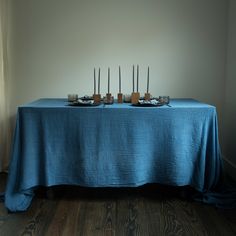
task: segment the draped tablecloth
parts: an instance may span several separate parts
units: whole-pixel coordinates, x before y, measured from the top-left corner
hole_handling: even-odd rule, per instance
[[[11,211],[22,211],[27,209],[32,201],[34,188],[38,186],[69,185],[76,185],[94,187],[127,187],[138,186],[148,183],[157,183],[178,186],[189,185],[202,192],[207,191],[214,187],[218,181],[221,169],[221,160],[218,139],[217,113],[215,107],[192,99],[171,99],[170,106],[152,107],[135,107],[128,103],[87,107],[69,107],[66,99],[40,99],[31,103],[18,107],[13,147],[5,198],[5,205]]]

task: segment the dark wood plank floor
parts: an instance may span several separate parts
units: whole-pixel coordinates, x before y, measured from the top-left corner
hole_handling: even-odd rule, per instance
[[[1,201],[0,206],[0,236],[32,235],[53,236],[61,235],[70,236],[76,235],[87,236],[98,236],[102,235],[111,236],[118,235],[116,236],[125,235],[129,236],[136,235],[151,235],[155,236],[160,235],[184,235],[188,236],[195,235],[203,236],[201,235],[227,236],[236,235],[236,216],[234,210],[221,210],[213,207],[188,200],[183,194],[183,188],[178,188],[166,187],[158,185],[150,185],[139,188],[111,189],[95,189],[76,187],[62,186],[53,188],[54,198],[50,198],[47,194],[48,190],[44,188],[38,190],[31,206],[27,212],[19,213],[8,213]],[[6,175],[0,173],[0,191],[3,191],[5,187]]]

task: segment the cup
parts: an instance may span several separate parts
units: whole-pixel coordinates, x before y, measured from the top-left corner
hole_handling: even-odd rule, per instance
[[[78,94],[68,94],[68,102],[73,102],[78,100]]]
[[[169,104],[170,99],[169,96],[159,96],[159,102],[165,104]]]
[[[129,94],[125,94],[124,97],[124,102],[130,103],[131,101],[131,95]]]
[[[107,95],[103,97],[103,100],[104,104],[113,104],[114,102],[114,98],[111,94],[107,94]]]

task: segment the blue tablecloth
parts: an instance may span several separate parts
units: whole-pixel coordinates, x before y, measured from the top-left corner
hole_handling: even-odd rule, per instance
[[[189,185],[202,192],[209,190],[215,186],[218,181],[221,169],[220,150],[218,140],[218,130],[216,108],[192,99],[172,99],[170,103],[171,107],[166,106],[149,108],[143,107],[134,107],[127,103],[92,107],[70,107],[65,99],[41,99],[19,107],[17,117],[14,142],[7,186],[5,196],[5,206],[12,211],[20,211],[28,209],[33,197],[33,189],[38,186],[48,186],[65,184],[95,187],[111,187],[138,186],[148,183],[157,183],[178,186]]]

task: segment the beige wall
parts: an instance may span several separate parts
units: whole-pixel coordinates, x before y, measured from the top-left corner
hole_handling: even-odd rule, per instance
[[[230,165],[235,168],[230,168],[236,177],[236,0],[231,0],[230,2],[228,24],[229,24],[228,33],[228,48],[227,52],[226,83],[225,104],[224,117],[224,154]]]
[[[13,0],[14,13],[13,26],[12,85],[12,95],[11,110],[14,114],[17,105],[42,97],[64,97],[69,93],[75,92],[81,95],[93,93],[93,68],[101,66],[102,72],[102,92],[105,94],[107,67],[111,66],[111,92],[116,94],[118,86],[118,64],[122,67],[124,93],[131,93],[131,83],[132,65],[140,64],[140,86],[141,94],[145,91],[146,74],[147,66],[150,66],[150,80],[151,94],[156,95],[167,94],[173,97],[192,97],[216,105],[220,113],[222,106],[221,96],[224,85],[224,71],[226,28],[226,5],[224,0],[132,0],[37,0]]]
[[[10,113],[14,117],[18,105],[43,97],[66,97],[68,93],[78,93],[79,95],[92,94],[93,90],[93,67],[101,67],[102,73],[102,93],[106,93],[107,67],[111,67],[111,92],[116,95],[118,87],[118,66],[121,65],[123,78],[123,93],[131,93],[131,83],[132,65],[140,64],[140,92],[145,93],[146,72],[148,64],[150,68],[150,83],[151,93],[156,96],[166,94],[172,97],[192,97],[216,106],[218,111],[221,131],[225,86],[225,72],[228,1],[222,0],[19,0],[11,0],[12,6],[10,53],[10,78],[9,95]],[[228,80],[227,94],[233,94],[229,91],[232,87],[233,66],[228,69],[229,73]],[[227,95],[227,101],[233,100]]]

